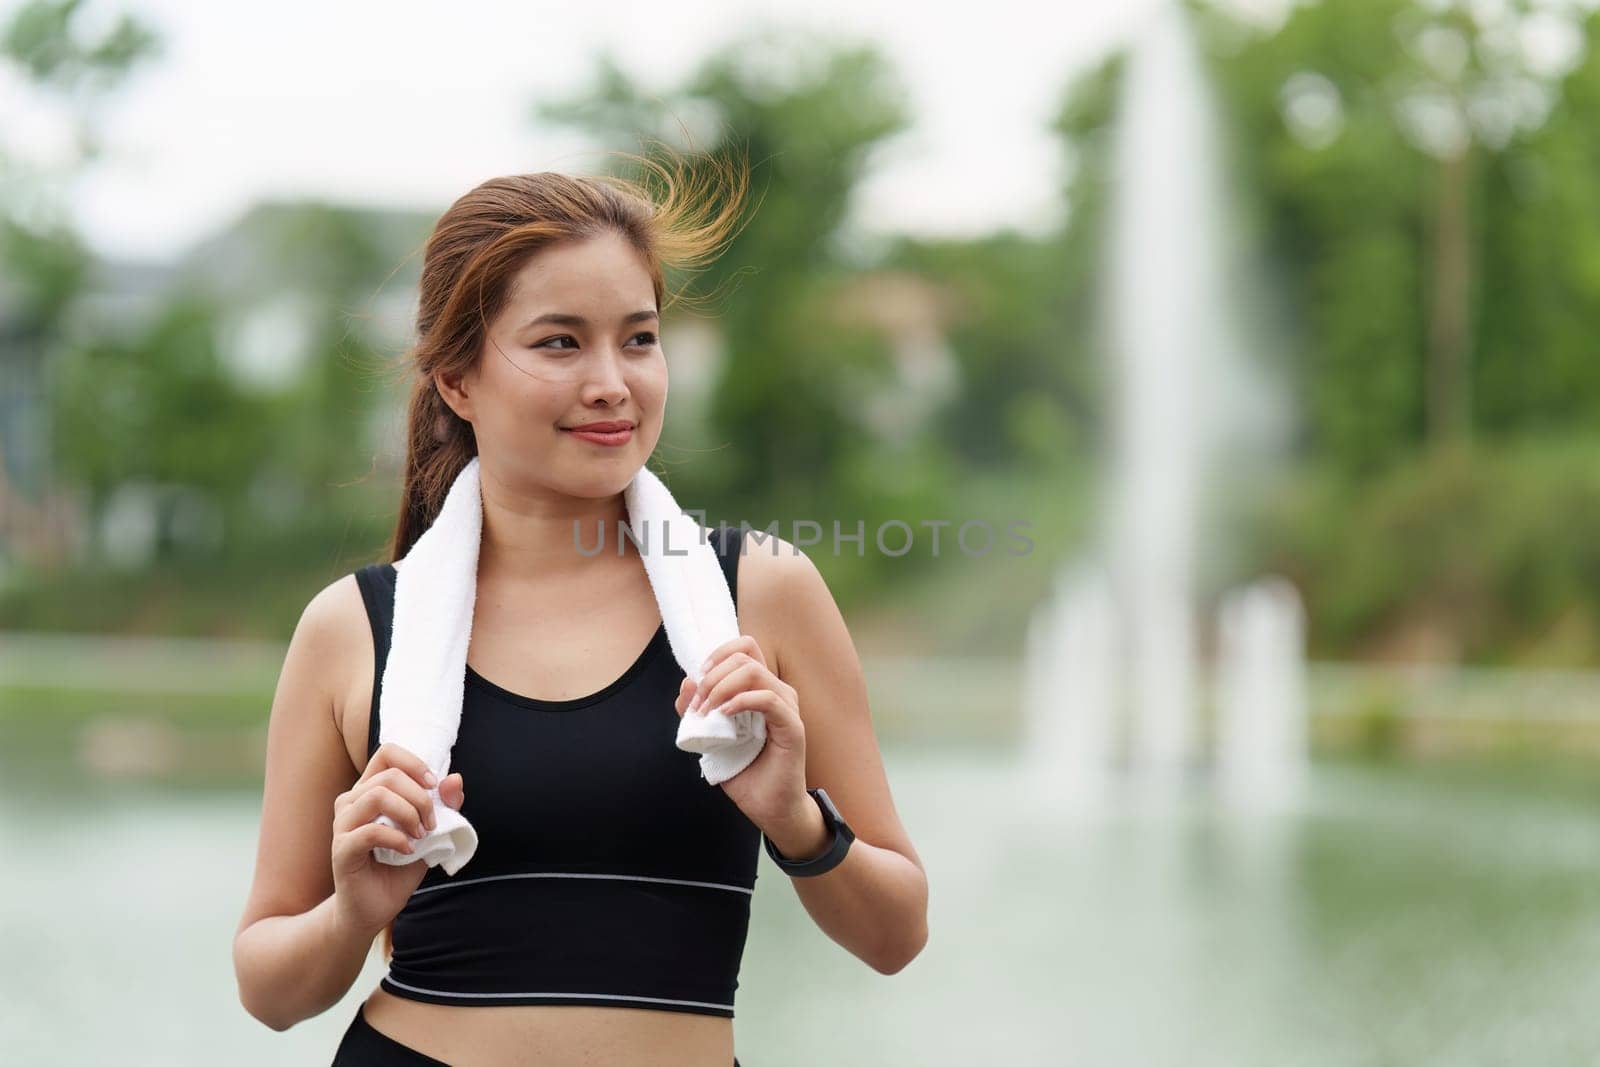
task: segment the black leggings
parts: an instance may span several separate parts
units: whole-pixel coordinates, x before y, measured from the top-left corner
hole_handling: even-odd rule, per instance
[[[447,1063],[412,1048],[371,1026],[365,1017],[363,1003],[349,1025],[337,1049],[331,1067],[451,1067]],[[741,1067],[736,1056],[732,1067]]]

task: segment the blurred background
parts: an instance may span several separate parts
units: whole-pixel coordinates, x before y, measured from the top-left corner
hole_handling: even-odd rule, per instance
[[[1360,1064],[1593,1063],[1599,1051],[1600,926],[1600,393],[1600,15],[1566,0],[1155,0],[938,12],[918,5],[616,5],[605,22],[546,7],[279,4],[269,12],[195,3],[48,0],[0,7],[0,805],[23,817],[0,909],[0,1042],[19,1064],[323,1063],[382,970],[377,950],[344,1002],[280,1035],[239,1006],[229,951],[254,864],[267,714],[289,633],[312,594],[383,553],[399,501],[401,377],[423,241],[451,200],[495,173],[602,170],[605,149],[748,150],[761,206],[697,290],[728,289],[707,310],[669,312],[661,330],[674,387],[657,467],[715,523],[821,521],[825,540],[807,550],[835,592],[863,659],[890,786],[931,879],[929,947],[901,974],[881,977],[823,936],[763,858],[734,1028],[748,1064]],[[867,542],[832,549],[831,519]],[[937,556],[926,523],[949,521]]]

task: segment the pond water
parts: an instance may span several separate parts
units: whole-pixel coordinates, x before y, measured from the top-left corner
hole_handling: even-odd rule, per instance
[[[1318,765],[1304,810],[1289,818],[1243,820],[1222,816],[1199,789],[1163,814],[1129,812],[1091,821],[1044,818],[1018,805],[1017,762],[1007,750],[883,749],[896,802],[930,874],[930,945],[900,975],[880,976],[826,938],[800,906],[787,880],[763,855],[737,1002],[736,1051],[748,1067],[1004,1064],[1073,1065],[1287,1065],[1591,1063],[1600,1055],[1600,795],[1581,782],[1556,789],[1527,776],[1367,765]],[[237,1000],[230,945],[253,867],[260,791],[96,784],[61,776],[23,786],[10,774],[0,786],[0,803],[12,818],[10,863],[0,901],[0,1045],[9,1064],[166,1064],[326,1064],[356,1006],[382,974],[376,948],[357,984],[334,1009],[278,1034],[247,1016]]]

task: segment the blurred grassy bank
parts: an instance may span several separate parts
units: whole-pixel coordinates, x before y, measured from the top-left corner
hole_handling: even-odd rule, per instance
[[[67,775],[199,784],[250,784],[258,781],[264,761],[266,725],[283,648],[268,642],[217,642],[11,634],[0,658],[0,768],[31,779]],[[1600,759],[1600,672],[1467,671],[1312,663],[1308,675],[1311,749],[1318,759],[1354,758],[1402,763],[1487,763],[1555,770],[1563,766],[1592,768]],[[863,655],[875,728],[884,745],[1000,750],[1025,742],[1024,710],[1020,705],[1022,663],[1009,655]]]
[[[1000,653],[1019,645],[1029,610],[1037,603],[1062,559],[1078,544],[1089,506],[1084,473],[1066,470],[1047,479],[1031,471],[1007,471],[967,481],[940,515],[891,515],[911,527],[915,539],[909,551],[898,557],[877,551],[873,532],[888,518],[866,517],[864,547],[843,540],[834,552],[830,514],[814,520],[823,525],[821,542],[804,549],[824,575],[862,649],[936,655],[948,652]],[[366,507],[276,530],[229,533],[229,552],[212,558],[168,561],[137,571],[78,569],[26,576],[0,595],[0,620],[19,631],[251,639],[286,642],[305,604],[325,585],[386,555],[398,493],[366,488]],[[786,540],[795,540],[794,524],[810,516],[771,518],[712,514],[706,521],[771,528]],[[982,533],[974,527],[970,555],[955,547],[955,527],[970,520],[985,523],[994,531],[994,547],[980,556]],[[887,527],[882,534],[885,547],[897,552],[907,536],[902,528]],[[938,556],[933,556],[930,530],[920,524],[941,519],[950,523],[941,529]],[[839,515],[841,537],[853,534],[858,516]],[[1030,547],[1007,536],[1012,521],[1032,543]]]

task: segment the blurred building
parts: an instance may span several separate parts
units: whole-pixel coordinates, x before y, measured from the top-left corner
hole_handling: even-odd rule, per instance
[[[893,371],[892,379],[866,391],[858,400],[870,428],[885,445],[898,446],[908,442],[925,420],[959,389],[960,365],[945,336],[956,306],[947,288],[914,273],[881,269],[854,278],[834,296],[834,307],[840,323],[872,327],[888,341]]]
[[[286,388],[305,372],[327,323],[340,323],[373,350],[401,352],[411,327],[422,248],[435,217],[434,213],[304,201],[272,201],[259,204],[170,262],[95,261],[73,303],[61,350],[102,338],[124,338],[147,329],[175,297],[206,298],[218,308],[217,353],[237,381],[255,390]],[[143,562],[163,538],[214,537],[201,500],[182,486],[129,483],[119,487],[111,506],[92,517],[72,487],[61,483],[52,454],[50,346],[18,332],[17,295],[0,275],[0,576],[25,566],[50,568],[118,546],[113,555],[126,566]],[[375,445],[385,431],[380,401],[365,432]]]
[[[327,410],[361,412],[363,424],[346,446],[371,451],[375,478],[392,479],[403,459],[404,380],[351,367],[346,351],[358,348],[386,365],[403,356],[412,336],[422,253],[436,216],[430,212],[297,201],[260,202],[170,262],[97,261],[76,297],[62,351],[103,338],[124,339],[146,333],[174,299],[201,300],[215,309],[217,356],[233,380],[249,391],[271,393],[312,385],[301,404],[312,405],[319,389],[337,394]],[[167,543],[204,551],[222,539],[220,515],[207,495],[190,486],[132,480],[120,484],[91,514],[85,498],[59,478],[51,454],[49,358],[20,337],[0,336],[0,577],[12,566],[53,567],[92,558],[128,567],[142,566]],[[943,336],[951,301],[936,285],[906,272],[884,271],[861,275],[839,293],[834,304],[842,320],[880,332],[889,341],[891,379],[862,384],[864,425],[887,447],[906,442],[957,385],[957,363]],[[679,444],[694,445],[725,361],[726,342],[717,322],[691,314],[669,313],[662,333],[672,372],[673,433]],[[248,490],[263,516],[293,513],[303,490],[291,472],[266,463]]]
[[[47,567],[59,565],[81,553],[89,532],[82,497],[59,482],[53,452],[51,346],[46,339],[28,328],[15,280],[0,272],[0,582],[13,570],[28,565]],[[94,260],[65,323],[68,333],[60,342],[71,345],[94,335],[92,331],[107,323],[116,329],[141,328],[172,276],[172,268],[164,264]]]

